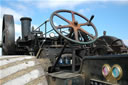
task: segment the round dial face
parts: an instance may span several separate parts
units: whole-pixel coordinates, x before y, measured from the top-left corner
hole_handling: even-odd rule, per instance
[[[107,66],[104,66],[102,70],[104,76],[107,76],[109,73],[109,68],[108,70]]]
[[[50,33],[49,35],[50,37],[54,37],[56,35],[54,33]]]
[[[113,77],[118,78],[120,74],[120,72],[118,68],[114,67],[112,71],[113,75]]]

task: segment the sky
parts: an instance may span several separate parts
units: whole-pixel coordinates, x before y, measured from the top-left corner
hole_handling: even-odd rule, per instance
[[[89,19],[92,16],[90,15],[95,15],[94,19],[92,21],[93,23],[96,27],[98,32],[98,36],[102,36],[103,35],[103,31],[107,31],[107,35],[109,35],[117,37],[123,40],[126,45],[128,45],[128,0],[0,0],[0,42],[1,40],[2,30],[2,25],[3,15],[5,14],[9,14],[13,15],[15,23],[15,34],[16,40],[20,35],[21,37],[21,25],[20,18],[23,17],[31,17],[32,19],[32,26],[37,27],[46,20],[49,19],[52,13],[57,10],[63,9],[72,10],[79,13],[83,15]],[[50,24],[48,24],[48,28],[51,29],[52,29]]]

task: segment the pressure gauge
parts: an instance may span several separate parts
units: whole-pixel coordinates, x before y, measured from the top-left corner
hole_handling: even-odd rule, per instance
[[[51,37],[55,37],[55,35],[52,31],[49,35]]]
[[[111,68],[108,64],[104,64],[102,68],[102,73],[105,78],[107,78],[111,73]]]
[[[121,76],[122,78],[122,73],[123,75],[122,69],[119,65],[115,64],[112,68],[112,75],[116,80],[120,80]]]

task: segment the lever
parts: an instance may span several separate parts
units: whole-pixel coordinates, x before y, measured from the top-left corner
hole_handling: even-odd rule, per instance
[[[89,21],[90,24],[91,22],[94,17],[94,15],[92,15]]]

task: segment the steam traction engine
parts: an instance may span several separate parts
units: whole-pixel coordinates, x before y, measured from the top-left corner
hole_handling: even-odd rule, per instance
[[[98,34],[97,30],[95,26],[91,21],[93,20],[94,16],[93,17],[92,15],[90,19],[88,19],[82,15],[76,12],[68,10],[58,10],[54,12],[53,12],[50,18],[50,23],[53,29],[49,31],[47,31],[47,24],[48,20],[47,20],[37,28],[35,30],[32,26],[32,30],[31,27],[31,23],[32,19],[27,17],[24,17],[19,20],[21,20],[22,34],[22,38],[20,37],[15,41],[15,32],[13,16],[11,15],[4,15],[3,19],[2,36],[2,54],[5,55],[32,55],[39,59],[44,59],[46,58],[50,60],[51,66],[48,66],[48,71],[47,69],[48,74],[47,81],[49,85],[127,85],[128,83],[128,62],[127,64],[128,56],[128,47],[124,44],[122,40],[112,36],[107,36],[105,32],[103,36],[97,38]],[[59,21],[58,20],[54,18],[58,18],[63,21],[66,22],[66,25],[56,25],[55,21]],[[83,26],[87,27],[91,27],[93,30],[93,34],[88,32]],[[67,19],[63,16],[63,12],[65,15],[66,13],[71,15],[71,19]],[[45,29],[44,27],[45,32],[40,31],[40,27],[45,24]],[[76,16],[83,19],[84,22],[77,21]],[[56,33],[51,32],[55,30]],[[57,34],[59,35],[55,36],[57,32]],[[49,36],[46,35],[49,34]]]

